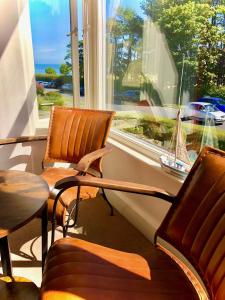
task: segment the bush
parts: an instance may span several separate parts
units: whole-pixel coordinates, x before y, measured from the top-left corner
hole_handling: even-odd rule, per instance
[[[209,88],[204,90],[203,93],[203,95],[212,96],[212,97],[216,97],[225,99],[225,86],[213,86]]]
[[[146,141],[150,140],[154,143],[158,145],[159,144],[167,148],[170,144],[174,130],[176,121],[174,120],[162,118],[156,118],[146,115],[146,116],[139,118],[136,126],[133,126],[119,129],[145,139]],[[202,146],[203,135],[205,128],[207,131],[207,127],[195,124],[186,123],[182,123],[183,130],[186,137],[186,142],[187,150],[193,150],[198,153]],[[225,131],[218,129],[214,126],[210,126],[208,129],[210,132],[212,142],[215,147],[219,147],[221,150],[225,150]],[[123,114],[121,113],[116,119],[122,120],[123,115],[125,120],[130,124],[132,119],[132,114]]]
[[[61,88],[62,85],[66,83],[72,83],[72,77],[71,75],[67,76],[55,74],[36,74],[35,76],[37,81],[54,82],[56,88]]]
[[[44,88],[41,84],[37,83],[36,84],[36,89],[37,95],[44,95]]]
[[[55,74],[35,74],[36,80],[37,81],[41,81],[50,82],[54,81],[59,77],[60,77],[59,75]]]

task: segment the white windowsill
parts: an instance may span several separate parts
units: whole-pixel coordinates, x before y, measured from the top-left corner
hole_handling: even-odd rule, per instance
[[[159,157],[163,154],[164,154],[168,153],[162,149],[147,144],[126,134],[121,133],[111,129],[110,134],[108,141],[109,143],[125,152],[148,165],[151,166],[157,167],[157,169],[165,175],[177,182],[182,183],[183,183],[184,180],[166,172],[162,169],[159,161]]]

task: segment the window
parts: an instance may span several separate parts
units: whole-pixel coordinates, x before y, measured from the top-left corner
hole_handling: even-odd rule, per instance
[[[169,150],[178,109],[181,109],[182,126],[186,134],[186,142],[187,148],[190,152],[194,151],[198,152],[204,144],[203,139],[209,144],[225,150],[225,113],[222,108],[217,106],[220,112],[211,112],[210,118],[213,122],[208,123],[206,119],[210,114],[202,114],[197,118],[186,118],[184,114],[188,107],[188,102],[198,102],[201,97],[217,97],[225,99],[225,48],[224,44],[225,40],[224,26],[225,12],[225,5],[220,5],[213,1],[210,5],[209,1],[184,1],[136,0],[132,1],[124,0],[119,1],[109,0],[106,4],[106,96],[108,108],[116,109],[117,113],[114,123],[114,129],[145,142]],[[205,139],[205,135],[210,135],[213,137]]]
[[[73,106],[74,102],[77,104],[83,99],[84,93],[83,64],[83,45],[81,29],[82,29],[82,1],[66,0],[30,0],[30,14],[34,54],[35,72],[37,91],[37,98],[40,118],[45,118],[49,116],[52,105],[56,105]]]

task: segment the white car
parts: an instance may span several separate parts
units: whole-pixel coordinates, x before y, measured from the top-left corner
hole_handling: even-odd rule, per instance
[[[190,102],[185,108],[183,114],[183,118],[188,119],[193,119],[202,122],[206,122],[207,118],[212,120],[215,124],[222,124],[225,120],[225,113],[221,111],[213,105],[209,103],[205,102]]]

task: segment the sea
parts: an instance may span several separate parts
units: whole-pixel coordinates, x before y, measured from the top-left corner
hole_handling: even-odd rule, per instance
[[[38,74],[45,74],[45,69],[48,67],[53,67],[51,68],[55,69],[56,73],[59,74],[60,74],[60,65],[62,64],[35,64],[35,73]]]

